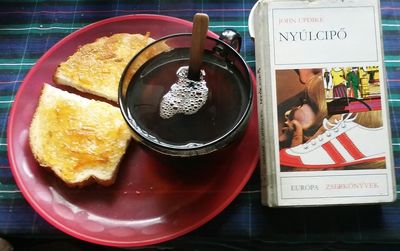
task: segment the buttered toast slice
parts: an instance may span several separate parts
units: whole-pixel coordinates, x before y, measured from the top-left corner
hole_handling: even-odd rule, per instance
[[[50,169],[69,186],[76,186],[81,187],[96,182],[102,185],[110,185],[114,183],[120,161],[125,152],[131,137],[131,133],[118,108],[104,102],[88,99],[56,88],[50,85],[45,84],[29,130],[29,140],[32,151],[39,164]]]
[[[123,71],[128,63],[136,53],[150,43],[154,41],[148,34],[144,35],[138,34],[119,33],[108,37],[102,37],[93,42],[82,46],[64,62],[59,65],[56,71],[53,79],[55,83],[71,86],[81,91],[87,92],[113,101],[118,103],[118,86]]]

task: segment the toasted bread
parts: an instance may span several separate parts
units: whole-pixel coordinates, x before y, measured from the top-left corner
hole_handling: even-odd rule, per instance
[[[150,43],[154,41],[148,34],[144,35],[138,34],[119,33],[111,36],[98,38],[95,42],[83,45],[72,55],[64,62],[60,64],[56,70],[53,79],[55,83],[71,86],[81,91],[93,94],[118,103],[118,86],[123,71],[128,63],[136,53]],[[149,57],[154,56],[150,52]]]
[[[50,85],[45,84],[29,130],[29,140],[32,151],[39,164],[50,169],[70,187],[81,187],[96,182],[102,185],[110,185],[114,183],[120,161],[125,152],[131,138],[131,133],[118,108],[104,102],[89,99],[61,90]]]

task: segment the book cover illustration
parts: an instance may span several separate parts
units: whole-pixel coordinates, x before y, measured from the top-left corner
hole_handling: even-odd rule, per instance
[[[312,1],[290,0],[261,0],[255,9],[254,20],[258,93],[258,105],[261,155],[260,159],[263,204],[271,206],[303,206],[391,202],[396,198],[390,126],[383,59],[379,0],[320,0]],[[359,13],[354,19],[355,12]]]
[[[278,71],[276,84],[286,86],[284,94],[277,92],[278,100],[283,100],[289,86],[294,83],[303,86],[299,93],[293,97],[287,99],[283,102],[278,102],[277,114],[280,119],[280,131],[279,138],[281,171],[318,170],[362,169],[385,168],[385,151],[383,138],[386,137],[383,126],[381,107],[379,68],[375,66],[369,67],[336,67],[328,69],[296,69],[294,79],[288,80],[281,76],[291,75],[286,70]],[[301,83],[300,75],[309,77],[306,83]]]

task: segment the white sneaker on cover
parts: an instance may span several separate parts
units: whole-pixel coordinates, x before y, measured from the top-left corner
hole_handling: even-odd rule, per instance
[[[368,162],[378,161],[385,159],[385,144],[383,127],[375,128],[367,128],[354,122],[355,116],[351,118],[352,113],[341,115],[341,120],[332,123],[325,119],[322,124],[326,130],[324,133],[311,140],[306,143],[290,148],[280,150],[280,164],[284,166],[303,168],[336,168]]]

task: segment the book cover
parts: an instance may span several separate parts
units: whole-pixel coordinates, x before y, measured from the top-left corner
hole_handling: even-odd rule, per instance
[[[383,56],[379,0],[262,0],[257,3],[254,15],[254,24],[256,55],[256,67],[258,91],[258,105],[261,151],[262,204],[272,206],[305,206],[394,202],[396,195],[387,94]]]

